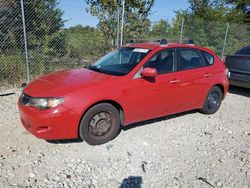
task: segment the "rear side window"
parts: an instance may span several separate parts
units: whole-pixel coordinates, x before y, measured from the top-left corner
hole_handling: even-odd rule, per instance
[[[214,62],[214,56],[206,52],[202,52],[205,58],[205,60],[207,64],[208,65],[212,65]]]
[[[191,49],[179,49],[179,70],[186,70],[193,69],[206,66],[206,64],[203,57],[202,56],[200,51],[199,50]]]

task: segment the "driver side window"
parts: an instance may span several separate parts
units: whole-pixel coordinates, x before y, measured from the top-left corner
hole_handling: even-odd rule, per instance
[[[158,74],[163,74],[171,72],[175,71],[174,70],[174,62],[175,50],[173,49],[169,49],[167,50],[161,51],[157,53],[152,57],[150,59],[144,66],[144,68],[148,67],[149,68],[155,68],[157,70]]]

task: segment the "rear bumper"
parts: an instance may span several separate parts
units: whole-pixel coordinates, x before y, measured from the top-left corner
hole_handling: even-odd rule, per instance
[[[230,85],[232,85],[240,87],[249,88],[250,90],[250,82],[246,82],[235,80],[230,79],[229,81]]]
[[[44,139],[46,140],[69,139],[78,138],[78,130],[79,116],[71,110],[66,107],[62,105],[60,105],[57,107],[51,109],[45,110],[39,110],[33,107],[25,106],[21,105],[20,102],[18,103],[20,118],[22,123],[25,129],[32,134],[38,138]]]
[[[238,72],[240,71],[236,72],[231,70],[229,70],[229,81],[230,85],[233,85],[246,88],[250,88],[250,74],[245,72]]]

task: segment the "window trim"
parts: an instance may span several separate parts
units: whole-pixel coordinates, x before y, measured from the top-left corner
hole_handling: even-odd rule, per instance
[[[205,62],[207,65],[208,66],[212,66],[214,64],[215,60],[215,56],[203,50],[200,50],[204,58]],[[208,64],[210,63],[206,60],[205,53],[213,57],[213,63],[212,64]]]

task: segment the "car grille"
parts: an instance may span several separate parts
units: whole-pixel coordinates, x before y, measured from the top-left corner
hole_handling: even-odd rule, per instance
[[[30,102],[31,98],[30,96],[24,93],[22,93],[20,99],[21,104],[24,105],[28,104]]]

